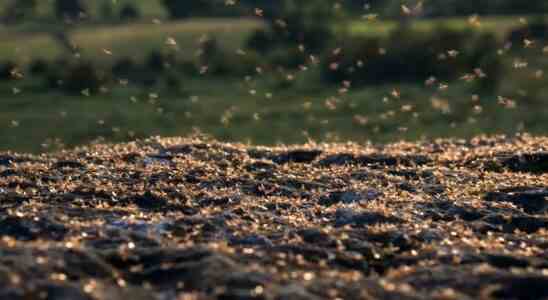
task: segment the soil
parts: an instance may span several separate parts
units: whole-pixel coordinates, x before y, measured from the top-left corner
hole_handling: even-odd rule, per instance
[[[0,153],[0,299],[283,299],[548,299],[548,138],[520,135],[513,137],[480,137],[469,140],[441,140],[381,145],[325,144],[261,147],[188,138],[156,138],[115,145],[95,145],[44,155]]]

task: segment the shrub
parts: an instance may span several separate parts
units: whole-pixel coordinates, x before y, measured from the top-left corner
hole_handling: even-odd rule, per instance
[[[278,45],[275,37],[272,32],[264,29],[258,29],[252,33],[246,42],[246,48],[254,50],[262,54],[266,53],[274,47]]]
[[[18,74],[20,74],[19,70],[19,66],[14,62],[12,61],[8,61],[1,64],[0,65],[0,80],[14,80],[19,78]]]
[[[49,63],[42,59],[37,59],[33,61],[32,61],[29,66],[29,72],[33,75],[42,75],[47,73],[49,69]]]
[[[55,11],[56,15],[60,18],[67,18],[71,20],[76,20],[80,18],[87,13],[87,6],[85,5],[83,0],[55,0]]]
[[[259,30],[253,33],[249,38],[246,43],[248,49],[252,49],[264,54],[276,49],[283,47],[294,48],[298,46],[304,46],[307,52],[316,53],[321,53],[330,42],[333,37],[332,26],[335,21],[335,15],[331,4],[325,1],[315,0],[304,1],[286,0],[279,4],[280,8],[272,15],[267,18],[270,24],[270,30]]]
[[[145,66],[148,70],[156,72],[160,72],[163,71],[168,63],[168,61],[166,57],[162,52],[157,50],[153,50],[147,57],[145,62]]]
[[[100,16],[101,16],[103,20],[111,21],[114,17],[114,9],[112,1],[108,0],[102,2],[99,8]]]
[[[199,74],[199,70],[198,66],[194,62],[186,60],[182,62],[177,64],[177,70],[178,70],[183,74],[191,76],[195,76]]]
[[[190,1],[172,0],[162,0],[162,3],[165,7],[168,13],[172,19],[180,19],[198,15],[202,15],[211,11],[212,9],[212,0],[194,0]]]
[[[4,17],[5,21],[10,22],[18,22],[33,16],[35,14],[37,5],[37,0],[14,0],[9,3],[6,8],[7,13]]]
[[[349,80],[354,85],[375,84],[391,82],[414,82],[423,81],[432,76],[442,80],[450,80],[458,78],[479,68],[489,76],[495,76],[500,65],[500,61],[496,54],[497,48],[496,39],[491,34],[479,35],[468,31],[460,32],[443,29],[428,34],[401,29],[394,32],[386,39],[376,38],[357,38],[347,39],[343,44],[341,53],[337,55],[330,54],[323,61],[321,68],[322,76],[325,81],[333,83],[339,83],[344,80]],[[458,50],[458,56],[455,51],[454,58],[449,52]]]
[[[177,72],[173,70],[171,70],[165,74],[165,84],[168,91],[168,92],[173,93],[180,96],[187,95],[187,93],[184,88],[183,81],[183,77]]]
[[[203,42],[201,45],[200,65],[208,67],[208,74],[219,75],[230,73],[230,69],[226,55],[220,48],[216,38],[210,38]]]
[[[548,38],[548,23],[545,22],[543,18],[539,20],[536,20],[529,25],[521,26],[512,30],[507,36],[507,40],[513,44],[516,45],[522,46],[525,39],[534,40],[544,40]]]
[[[128,3],[121,8],[119,15],[121,20],[126,21],[130,21],[138,19],[141,17],[141,13],[135,5]]]
[[[65,76],[66,68],[70,65],[70,61],[64,58],[59,58],[52,63],[45,74],[45,82],[46,88],[50,89],[54,89],[61,88],[63,84],[63,80]]]
[[[128,57],[124,57],[126,58],[121,58],[117,61],[116,61],[112,67],[111,71],[114,76],[119,77],[127,77],[136,71],[138,67],[132,59]]]
[[[306,54],[302,51],[295,47],[296,48],[279,48],[272,51],[268,57],[268,62],[275,67],[280,67],[292,69],[296,69],[300,66],[305,64],[307,59]]]
[[[61,87],[65,91],[74,94],[80,94],[87,89],[91,93],[97,92],[101,86],[107,82],[106,74],[97,69],[98,68],[89,62],[79,62],[68,67],[62,78],[63,83]]]

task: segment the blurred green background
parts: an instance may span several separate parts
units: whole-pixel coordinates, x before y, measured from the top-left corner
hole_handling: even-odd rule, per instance
[[[314,141],[372,141],[377,142],[442,137],[467,137],[479,134],[515,133],[523,131],[539,134],[548,134],[548,87],[545,73],[548,62],[547,1],[480,0],[416,1],[282,0],[205,0],[187,1],[163,0],[0,0],[0,151],[44,152],[96,141],[122,141],[154,135],[173,136],[202,132],[223,140],[267,144]]]

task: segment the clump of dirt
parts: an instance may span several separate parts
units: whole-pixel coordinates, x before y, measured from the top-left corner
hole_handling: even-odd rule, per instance
[[[157,138],[116,145],[96,145],[40,156],[0,153],[0,295],[0,299],[393,299],[546,299],[548,292],[548,138],[521,135],[513,137],[479,137],[474,139],[380,145],[336,144],[313,144],[278,147],[256,147],[185,138]]]

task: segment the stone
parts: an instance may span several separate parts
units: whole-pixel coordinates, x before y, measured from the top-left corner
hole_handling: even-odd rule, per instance
[[[315,160],[318,156],[322,154],[322,151],[318,150],[292,150],[272,157],[272,161],[278,164],[297,163],[310,163]]]
[[[484,199],[487,201],[500,201],[509,202],[523,209],[526,213],[533,214],[540,214],[545,212],[548,208],[548,188],[532,187],[518,187],[516,188],[510,188],[495,192],[489,192],[485,194]]]
[[[374,189],[370,189],[364,192],[350,191],[336,191],[330,192],[320,198],[318,202],[320,205],[327,206],[331,206],[339,203],[348,204],[358,203],[362,201],[369,201],[378,198],[381,194],[380,192]]]
[[[358,225],[371,225],[383,223],[398,223],[402,221],[399,218],[391,216],[386,216],[382,214],[374,212],[354,212],[353,210],[341,208],[336,210],[335,215],[335,225],[338,226],[351,225],[349,224]]]
[[[505,167],[509,169],[514,172],[537,173],[537,174],[548,173],[548,152],[539,152],[535,153],[531,153],[519,155],[515,155],[508,158],[502,160],[501,164]]]

